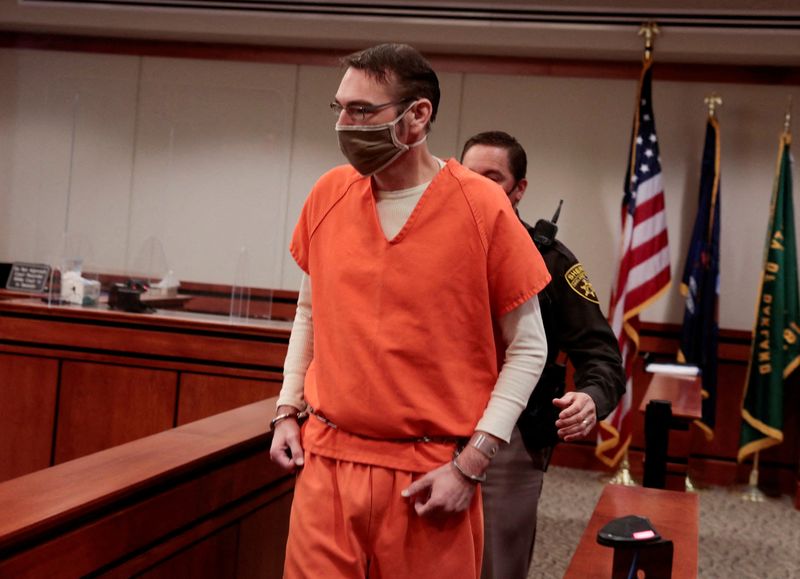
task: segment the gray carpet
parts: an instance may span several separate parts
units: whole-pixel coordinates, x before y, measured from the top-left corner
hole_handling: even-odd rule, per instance
[[[794,509],[789,496],[760,503],[742,501],[740,489],[712,487],[700,490],[699,559],[698,578],[706,579],[800,579],[800,511]],[[602,490],[604,482],[600,473],[552,466],[546,475],[539,510],[539,519],[534,559],[528,579],[561,579]]]

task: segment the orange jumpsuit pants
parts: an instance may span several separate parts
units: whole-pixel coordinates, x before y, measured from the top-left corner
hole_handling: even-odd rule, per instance
[[[415,513],[412,499],[403,498],[400,493],[420,474],[326,458],[305,452],[305,465],[298,476],[291,513],[284,574],[285,579],[409,579],[476,578],[480,575],[483,538],[482,508],[479,489],[467,511],[451,516],[420,516]]]

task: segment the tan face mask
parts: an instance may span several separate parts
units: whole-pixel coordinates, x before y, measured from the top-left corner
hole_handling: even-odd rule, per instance
[[[416,142],[408,145],[400,142],[396,137],[395,127],[407,112],[414,106],[415,102],[410,105],[394,120],[383,124],[375,125],[342,125],[337,123],[336,128],[339,145],[342,152],[353,167],[364,176],[370,176],[383,170],[390,165],[408,150],[425,142],[427,134]]]

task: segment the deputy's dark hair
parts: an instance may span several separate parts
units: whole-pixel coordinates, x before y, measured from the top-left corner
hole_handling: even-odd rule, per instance
[[[469,149],[476,145],[480,145],[491,146],[505,149],[507,151],[510,171],[515,181],[519,181],[525,178],[527,169],[527,157],[524,149],[516,139],[507,133],[500,131],[490,131],[477,134],[466,141],[461,154],[461,161]]]
[[[397,82],[397,100],[405,100],[409,101],[421,98],[427,98],[432,104],[431,122],[435,121],[440,100],[440,91],[438,77],[427,60],[414,48],[405,44],[388,43],[379,45],[348,55],[341,60],[343,66],[363,71],[382,84],[390,83],[390,73]]]

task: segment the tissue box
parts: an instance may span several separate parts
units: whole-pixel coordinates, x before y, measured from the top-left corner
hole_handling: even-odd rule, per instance
[[[97,305],[100,295],[101,285],[98,281],[82,278],[79,271],[67,271],[62,274],[61,279],[61,291],[60,296],[62,301],[77,305]]]

